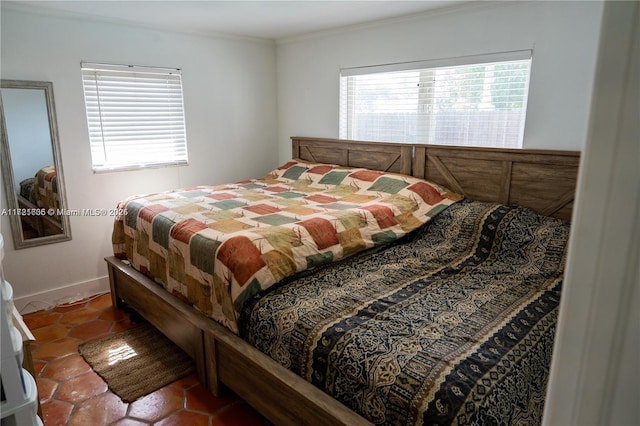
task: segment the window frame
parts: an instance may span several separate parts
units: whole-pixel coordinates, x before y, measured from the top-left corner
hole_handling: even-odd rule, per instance
[[[184,94],[181,69],[175,68],[142,66],[82,61],[81,68],[84,102],[92,161],[92,166],[94,173],[180,166],[188,165],[188,151],[186,131],[186,120],[184,108]]]
[[[354,108],[355,90],[349,90],[348,85],[349,77],[408,71],[419,71],[418,107],[422,112],[416,115],[423,115],[428,118],[416,118],[416,126],[422,126],[427,130],[420,132],[423,138],[416,136],[416,140],[390,140],[386,138],[383,142],[389,142],[427,144],[447,144],[434,139],[436,115],[424,112],[434,105],[435,95],[433,94],[435,83],[434,74],[440,69],[473,65],[484,66],[517,61],[528,61],[527,73],[524,85],[524,100],[521,109],[522,118],[520,124],[517,146],[510,143],[507,147],[521,149],[524,145],[524,134],[533,60],[533,53],[531,49],[514,51],[446,58],[366,66],[344,67],[340,69],[339,117],[339,134],[342,139],[364,139],[357,135],[354,126]],[[505,144],[491,144],[463,143],[456,146],[505,147]]]

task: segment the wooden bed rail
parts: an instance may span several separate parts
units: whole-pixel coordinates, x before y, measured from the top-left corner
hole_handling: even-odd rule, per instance
[[[213,395],[220,396],[226,386],[276,425],[372,425],[368,421],[267,356],[218,323],[197,311],[166,291],[158,284],[115,257],[106,257],[108,268],[113,306],[122,306],[123,302],[129,305],[194,359],[199,380]]]
[[[209,327],[204,329],[205,349],[209,384],[223,383],[244,400],[275,424],[282,425],[341,425],[348,426],[371,425],[371,423],[294,373],[287,369],[217,323],[212,322]]]

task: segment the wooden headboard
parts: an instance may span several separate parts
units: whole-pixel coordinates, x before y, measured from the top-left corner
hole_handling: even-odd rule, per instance
[[[514,204],[531,208],[541,214],[570,220],[574,201],[580,153],[572,151],[484,148],[423,145],[416,145],[412,172],[414,176],[423,178],[435,182],[475,200],[498,202],[504,204]]]
[[[293,157],[312,162],[335,164],[352,167],[360,167],[410,175],[412,170],[413,154],[413,144],[371,142],[347,140],[303,137],[292,137]]]
[[[475,200],[497,202],[505,204],[515,204],[531,208],[541,214],[571,220],[580,155],[579,151],[574,151],[457,147],[435,145],[403,144],[302,137],[292,137],[293,157],[309,161],[367,168],[411,175],[432,181]]]

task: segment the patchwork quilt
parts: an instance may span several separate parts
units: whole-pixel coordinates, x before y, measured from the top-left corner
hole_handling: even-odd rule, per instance
[[[377,425],[540,425],[553,345],[570,225],[558,219],[540,216],[527,209],[465,200],[448,208],[419,230],[387,246],[360,253],[345,261],[323,266],[290,279],[255,297],[245,305],[241,322],[241,335],[260,350]]]
[[[57,174],[54,166],[46,166],[37,171],[34,177],[34,184],[33,189],[34,193],[35,203],[38,207],[57,210],[60,208],[60,204],[57,181]]]
[[[181,297],[201,311],[234,331],[238,331],[237,319],[245,301],[283,279],[296,273],[342,259],[360,251],[391,242],[418,228],[462,197],[432,183],[413,177],[358,168],[346,168],[333,165],[291,161],[262,178],[217,186],[199,186],[151,195],[132,197],[120,203],[117,208],[126,213],[115,218],[112,240],[115,256],[129,260],[133,266],[165,286],[167,290]]]

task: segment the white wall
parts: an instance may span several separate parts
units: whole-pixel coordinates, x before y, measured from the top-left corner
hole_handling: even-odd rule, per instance
[[[1,77],[5,79],[53,81],[63,165],[69,209],[113,208],[120,199],[133,194],[152,192],[199,184],[228,182],[262,175],[277,166],[276,138],[275,43],[235,38],[213,38],[163,32],[120,25],[33,14],[11,8],[3,2],[1,16]],[[80,66],[82,60],[182,68],[189,158],[189,166],[129,172],[93,174],[83,100]],[[12,247],[8,217],[1,217],[0,229],[6,240],[5,273],[15,290],[17,308],[32,295],[37,299],[57,299],[74,295],[85,290],[105,289],[106,266],[103,258],[112,253],[110,241],[113,217],[71,217],[72,241],[15,251]],[[7,206],[3,187],[0,207]],[[65,289],[59,288],[75,284],[82,285]]]
[[[329,33],[281,41],[278,45],[278,129],[279,159],[283,161],[291,156],[289,139],[290,135],[338,137],[339,125],[339,68],[453,57],[527,49],[533,49],[533,57],[524,147],[579,150],[584,147],[597,48],[597,42],[602,6],[601,2],[514,2],[495,4],[480,2],[453,10]]]
[[[615,426],[640,425],[640,232],[640,68],[640,2],[611,2],[605,5],[586,147],[581,160],[576,200],[556,336],[544,417],[544,425]]]

